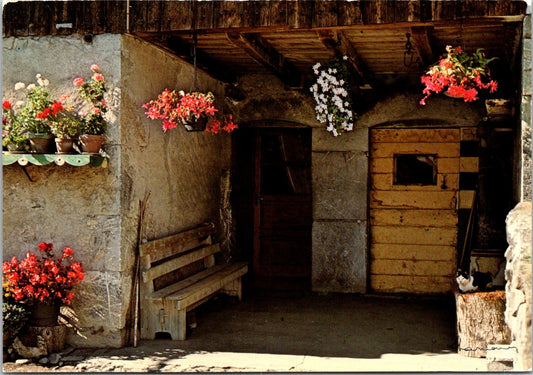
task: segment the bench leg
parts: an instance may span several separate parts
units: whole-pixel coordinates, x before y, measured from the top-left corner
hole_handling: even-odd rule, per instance
[[[225,284],[223,288],[223,292],[227,294],[227,295],[239,297],[238,298],[239,301],[242,301],[242,284],[241,279],[240,277],[226,284]]]
[[[186,310],[177,310],[176,313],[176,319],[171,323],[173,324],[172,331],[171,335],[174,340],[185,340],[186,338],[186,330],[187,326],[186,321],[186,314],[187,314]]]

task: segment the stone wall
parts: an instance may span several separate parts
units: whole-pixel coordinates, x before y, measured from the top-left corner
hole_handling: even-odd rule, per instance
[[[78,76],[90,76],[90,64],[99,64],[108,82],[109,128],[105,150],[110,156],[107,168],[58,166],[28,167],[31,175],[39,177],[36,182],[30,182],[20,165],[4,166],[4,203],[3,242],[4,260],[14,256],[23,257],[26,251],[35,250],[40,241],[53,242],[57,248],[72,246],[76,259],[83,263],[87,275],[78,288],[72,307],[77,314],[84,338],[72,334],[68,341],[75,346],[121,346],[126,344],[131,327],[129,316],[133,267],[139,214],[139,202],[150,191],[151,195],[146,215],[144,238],[154,239],[178,232],[206,221],[213,221],[219,226],[220,179],[231,163],[231,137],[226,134],[215,135],[203,132],[187,133],[182,127],[163,133],[160,123],[147,119],[141,106],[165,88],[191,90],[193,85],[193,67],[153,46],[128,36],[112,35],[98,35],[89,45],[77,37],[5,38],[3,57],[4,99],[14,98],[13,85],[19,81],[32,83],[39,72],[51,81],[50,90],[54,96],[74,93],[73,79]],[[217,105],[222,106],[223,85],[199,71],[197,89],[203,91],[212,91],[218,99]]]
[[[532,249],[532,225],[531,221],[532,213],[532,207],[531,202],[521,202],[510,212],[506,220],[507,228],[507,238],[509,246],[505,254],[507,262],[505,275],[506,279],[506,303],[505,320],[511,331],[511,346],[516,347],[517,353],[513,365],[513,370],[526,371],[532,369],[532,328],[531,324],[532,302],[532,265],[531,261]]]
[[[120,82],[121,78],[120,61],[121,37],[117,35],[97,35],[91,44],[83,42],[81,37],[52,37],[4,38],[2,59],[3,99],[11,99],[17,97],[13,89],[15,82],[35,83],[35,74],[40,73],[50,80],[50,90],[53,96],[58,98],[64,94],[74,94],[73,79],[79,76],[90,77],[90,64],[98,64],[106,78],[109,91],[106,97],[110,106],[109,118],[110,122],[105,149],[110,156],[108,168],[77,167],[49,165],[26,167],[36,181],[31,183],[22,167],[16,164],[3,167],[3,260],[14,256],[23,257],[26,251],[36,252],[38,243],[42,241],[54,243],[56,250],[70,245],[74,252],[75,259],[82,262],[86,273],[85,278],[76,291],[72,306],[78,315],[85,334],[91,336],[90,332],[98,332],[97,339],[80,339],[81,345],[93,345],[106,344],[118,346],[122,344],[121,331],[124,325],[124,308],[122,301],[129,291],[124,288],[124,259],[121,250],[121,208],[119,196],[122,183],[120,145]]]
[[[520,136],[518,151],[519,155],[517,159],[519,164],[518,173],[520,177],[519,186],[519,201],[531,201],[532,197],[532,161],[531,157],[532,153],[532,147],[531,118],[532,110],[531,106],[532,74],[532,67],[531,60],[532,56],[531,41],[531,13],[524,18],[523,25],[524,25],[522,47],[522,100],[520,108],[521,111],[520,132],[517,132]]]

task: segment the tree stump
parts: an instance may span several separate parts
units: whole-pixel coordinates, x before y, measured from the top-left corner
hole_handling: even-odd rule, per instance
[[[36,359],[62,350],[65,344],[66,336],[66,327],[63,325],[58,325],[54,326],[40,327],[34,326],[30,326],[14,340],[12,347],[20,356],[30,359]]]
[[[486,357],[486,349],[489,344],[510,344],[511,338],[509,329],[504,320],[504,315],[506,304],[505,291],[500,291],[468,293],[464,294],[456,292],[457,329],[458,333],[459,354],[470,357]]]

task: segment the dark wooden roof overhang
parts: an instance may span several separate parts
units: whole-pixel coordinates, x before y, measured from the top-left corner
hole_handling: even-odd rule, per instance
[[[346,55],[360,84],[386,80],[391,77],[419,74],[438,58],[447,44],[462,45],[466,51],[484,47],[488,56],[498,56],[504,66],[514,70],[521,42],[522,21],[526,11],[526,3],[522,1],[467,0],[463,1],[432,0],[311,1],[305,0],[241,1],[23,1],[5,4],[3,14],[3,37],[16,36],[59,35],[79,34],[88,36],[103,33],[130,33],[147,40],[187,60],[192,61],[191,49],[195,33],[197,38],[197,59],[199,67],[224,82],[234,82],[241,74],[272,72],[290,87],[300,88],[312,74],[311,67],[318,61],[323,61],[334,55]],[[413,59],[411,64],[405,61],[406,44],[408,40],[412,46]]]

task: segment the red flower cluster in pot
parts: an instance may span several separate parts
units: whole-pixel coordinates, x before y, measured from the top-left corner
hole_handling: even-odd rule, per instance
[[[478,100],[478,90],[483,89],[489,89],[491,94],[497,90],[497,82],[490,78],[490,72],[487,64],[496,58],[486,58],[482,48],[478,49],[471,55],[463,51],[461,47],[452,48],[449,44],[446,48],[447,54],[440,59],[438,63],[430,67],[426,74],[421,77],[421,81],[426,87],[422,90],[425,95],[420,102],[421,105],[426,105],[425,100],[430,96],[432,92],[437,93],[443,92],[447,95],[456,98],[460,98],[467,102]]]
[[[180,124],[184,125],[190,122],[199,120],[202,117],[208,118],[208,123],[214,124],[211,126],[207,126],[205,131],[216,133],[222,129],[228,133],[232,131],[238,126],[232,121],[231,117],[218,120],[215,116],[218,110],[214,105],[214,96],[210,91],[206,94],[198,92],[185,93],[184,91],[180,91],[165,89],[158,96],[158,98],[142,105],[147,110],[144,115],[153,120],[161,119],[164,133],[169,129],[175,128]]]
[[[74,295],[72,288],[80,283],[84,278],[84,274],[81,262],[73,262],[72,249],[68,247],[64,247],[61,257],[55,259],[53,253],[53,244],[41,242],[37,248],[42,254],[40,257],[27,251],[25,259],[19,260],[14,256],[10,261],[3,262],[3,275],[9,291],[17,301],[32,304],[39,302],[50,305],[59,304],[63,304],[70,305]],[[65,264],[68,259],[71,264]]]

